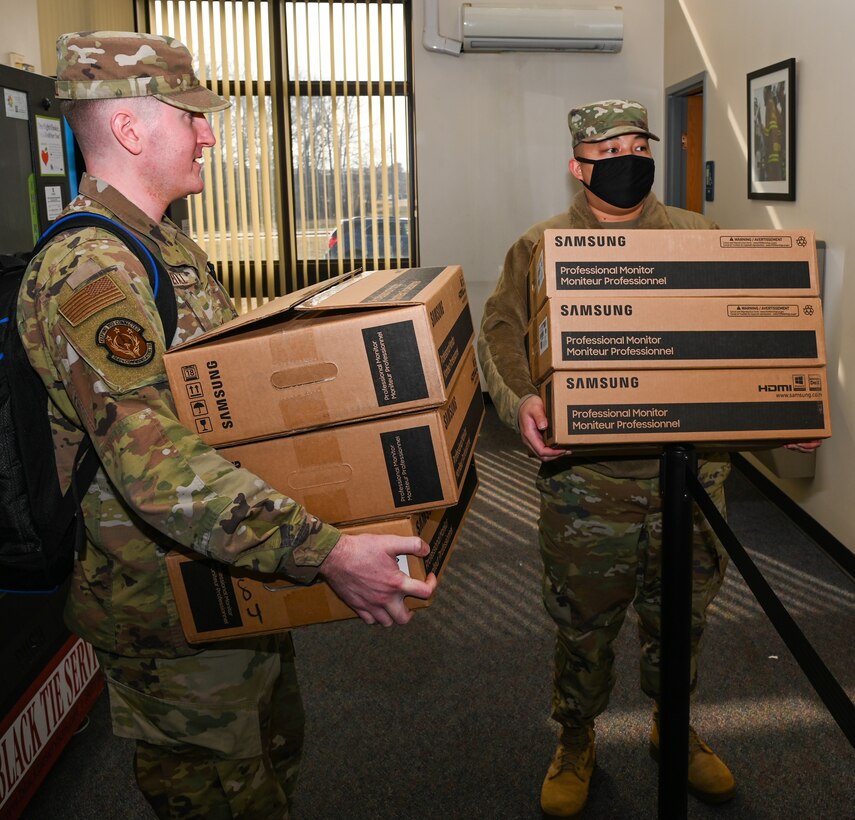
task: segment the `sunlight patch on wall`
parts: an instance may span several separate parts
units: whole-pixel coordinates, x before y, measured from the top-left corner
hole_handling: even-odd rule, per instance
[[[687,6],[687,0],[678,0],[679,5],[704,65],[706,71],[714,87],[718,88],[718,79],[711,59],[705,48],[699,32]],[[727,117],[739,147],[743,159],[747,164],[748,154],[748,147],[747,138],[740,121],[741,116],[736,113],[731,105],[727,105]],[[783,229],[783,224],[774,205],[767,205],[766,209],[772,229],[778,230]]]
[[[691,16],[684,0],[679,0],[679,4],[696,45],[704,63],[705,68],[711,81],[716,87],[718,86],[717,77],[711,60],[705,49],[697,28]]]

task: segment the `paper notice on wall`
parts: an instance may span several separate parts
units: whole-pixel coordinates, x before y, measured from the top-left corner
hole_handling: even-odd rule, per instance
[[[62,140],[62,127],[60,118],[36,116],[37,130],[37,140],[40,172],[42,176],[62,176],[66,174]]]
[[[46,213],[49,221],[55,220],[59,215],[63,207],[61,186],[46,186],[45,191]]]
[[[26,120],[28,119],[28,106],[26,93],[12,89],[4,88],[5,116],[12,118]]]

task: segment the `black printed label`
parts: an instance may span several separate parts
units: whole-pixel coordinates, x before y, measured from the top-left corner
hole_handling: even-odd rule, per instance
[[[567,429],[569,434],[601,435],[665,433],[697,433],[739,431],[814,430],[824,428],[824,410],[822,401],[782,401],[778,402],[727,402],[595,405],[572,405],[567,407]]]
[[[361,303],[384,302],[408,302],[415,301],[417,295],[440,275],[446,269],[442,267],[431,267],[429,268],[413,268],[405,270],[393,280],[363,299]]]
[[[197,633],[203,633],[239,627],[243,624],[230,576],[216,565],[210,562],[192,560],[180,563],[181,574]]]
[[[477,485],[477,475],[474,462],[467,474],[458,504],[451,506],[445,510],[437,527],[429,542],[430,551],[425,561],[425,568],[427,573],[433,572],[437,575],[444,565],[462,524],[463,518],[474,495]]]
[[[414,327],[410,320],[367,328],[362,331],[366,354],[371,373],[378,406],[383,407],[427,398],[428,392]]]
[[[544,435],[546,440],[550,440],[554,437],[555,427],[560,422],[559,418],[553,419],[553,387],[551,381],[546,384],[543,398],[546,409],[547,417],[547,426]]]
[[[565,261],[555,263],[553,275],[557,290],[602,290],[617,289],[660,290],[686,289],[697,290],[723,289],[742,290],[751,289],[759,293],[775,289],[809,290],[811,286],[809,265],[807,261],[675,261],[627,262],[618,263],[606,262]]]
[[[725,359],[744,360],[817,359],[817,340],[815,331],[783,330],[776,331],[758,330],[754,331],[645,331],[624,332],[580,331],[562,333],[562,360],[566,362],[585,362],[615,360],[704,360]]]
[[[444,383],[446,387],[450,384],[457,370],[458,365],[473,335],[473,328],[471,314],[467,305],[463,310],[449,333],[440,345],[438,352],[442,368]]]
[[[380,434],[392,495],[396,508],[441,501],[443,494],[430,427],[422,426],[401,429]]]
[[[458,483],[462,480],[464,471],[474,448],[478,429],[484,413],[484,404],[482,392],[476,389],[460,430],[457,436],[451,452],[456,479]]]

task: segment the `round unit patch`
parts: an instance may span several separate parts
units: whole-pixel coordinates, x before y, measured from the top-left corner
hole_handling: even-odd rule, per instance
[[[113,318],[103,323],[99,328],[96,338],[97,343],[107,350],[108,359],[118,364],[133,367],[138,367],[146,365],[154,358],[154,343],[145,339],[143,335],[143,328],[135,322],[126,318]]]

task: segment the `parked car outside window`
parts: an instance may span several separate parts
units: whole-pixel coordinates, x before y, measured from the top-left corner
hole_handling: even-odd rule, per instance
[[[376,256],[381,259],[388,257],[392,259],[408,259],[410,254],[409,245],[409,218],[389,218],[389,243],[388,254],[385,244],[385,222],[384,218],[356,217],[352,219],[343,219],[341,223],[330,235],[325,257],[332,260],[338,259],[371,260]]]

